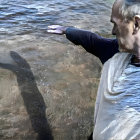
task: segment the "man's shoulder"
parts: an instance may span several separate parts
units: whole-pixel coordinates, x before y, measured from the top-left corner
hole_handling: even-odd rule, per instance
[[[117,68],[118,65],[118,68],[121,64],[123,67],[124,63],[126,63],[127,62],[128,64],[131,58],[132,54],[125,52],[119,52],[117,53],[109,59],[107,60],[109,61],[106,61],[103,67],[104,69],[105,67],[105,69],[110,67],[115,68],[113,67]]]

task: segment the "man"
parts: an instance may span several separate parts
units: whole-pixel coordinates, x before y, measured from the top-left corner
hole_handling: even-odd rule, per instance
[[[113,6],[112,10],[111,21],[114,25],[112,32],[117,38],[121,52],[119,54],[117,50],[111,52],[112,58],[107,61],[104,65],[101,78],[97,95],[95,110],[94,119],[95,125],[93,135],[93,140],[140,140],[140,81],[139,83],[140,75],[140,0],[116,0]],[[104,63],[109,57],[108,56],[106,60],[102,58],[106,58],[106,54],[101,53],[105,56],[101,57],[99,52],[94,48],[93,50],[100,56],[100,60]],[[114,40],[109,40],[113,46]],[[100,41],[101,38],[99,36],[99,40],[96,40],[96,36],[95,38],[96,42]],[[105,43],[108,42],[105,38]],[[104,46],[102,46],[102,47],[104,51]],[[115,44],[117,47],[116,43]]]
[[[93,136],[93,140],[130,140],[140,140],[140,81],[139,83],[140,75],[140,1],[136,0],[116,0],[113,6],[112,11],[111,21],[115,24],[112,32],[117,38],[119,43],[120,49],[124,52],[118,53],[114,56],[108,61],[104,65],[100,83],[97,95],[96,103],[94,121],[95,119],[95,126]]]

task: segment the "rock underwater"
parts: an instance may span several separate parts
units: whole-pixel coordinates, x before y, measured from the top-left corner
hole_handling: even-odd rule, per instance
[[[96,69],[96,75],[90,75],[93,74],[88,68],[92,69],[90,65],[92,62],[90,60],[88,65],[81,62],[81,64],[73,63],[73,67],[68,67],[64,69],[63,61],[59,61],[53,65],[53,68],[48,65],[43,65],[44,67],[33,65],[32,61],[27,62],[27,60],[18,53],[13,51],[11,51],[6,53],[4,52],[0,54],[0,139],[3,140],[64,140],[86,140],[88,136],[89,136],[93,129],[93,121],[94,105],[99,79],[100,71],[101,67],[95,63]],[[79,72],[80,69],[86,70],[83,72]],[[86,57],[90,59],[92,57]]]

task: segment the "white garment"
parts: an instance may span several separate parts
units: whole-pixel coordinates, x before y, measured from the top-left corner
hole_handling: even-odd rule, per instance
[[[134,65],[129,64],[132,55],[128,53],[117,53],[117,54],[107,61],[104,65],[98,90],[96,101],[95,110],[94,120],[95,124],[93,135],[93,140],[130,140],[134,139],[136,140],[140,140],[140,67],[132,66]]]

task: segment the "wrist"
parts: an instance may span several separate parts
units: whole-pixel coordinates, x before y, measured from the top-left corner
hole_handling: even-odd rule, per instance
[[[63,34],[66,34],[66,30],[70,27],[64,27],[63,30]]]

